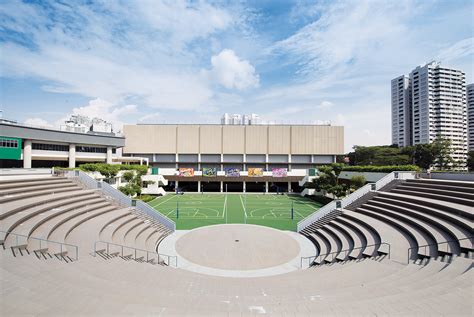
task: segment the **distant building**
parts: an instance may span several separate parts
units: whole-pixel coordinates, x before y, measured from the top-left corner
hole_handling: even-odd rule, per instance
[[[94,118],[90,119],[90,118],[86,116],[76,115],[72,115],[69,120],[65,120],[64,124],[60,125],[60,130],[63,131],[79,133],[86,133],[91,132],[104,133],[113,134],[112,124],[102,119],[98,118]]]
[[[419,66],[412,71],[408,77],[404,75],[391,80],[392,98],[392,143],[402,146],[431,143],[439,136],[451,140],[452,146],[452,155],[453,159],[463,164],[467,157],[467,113],[466,96],[465,75],[463,71],[441,66],[439,62],[433,61],[423,66]]]
[[[467,85],[466,91],[467,99],[467,103],[468,123],[468,147],[469,151],[474,151],[474,84],[469,84],[471,85]]]
[[[221,120],[221,124],[224,125],[252,125],[261,124],[260,116],[257,114],[249,114],[251,115],[246,114],[242,115],[240,114],[230,114],[226,113],[222,116]]]

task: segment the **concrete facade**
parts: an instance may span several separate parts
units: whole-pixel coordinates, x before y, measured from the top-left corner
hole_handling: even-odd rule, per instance
[[[318,125],[255,125],[167,124],[156,125],[148,124],[124,125],[125,145],[123,155],[147,157],[151,166],[159,168],[162,175],[179,187],[181,182],[189,184],[197,192],[201,191],[202,186],[213,186],[213,191],[225,191],[227,187],[239,186],[238,191],[254,190],[268,192],[273,187],[281,187],[285,191],[291,191],[292,182],[297,184],[300,179],[306,175],[306,170],[321,164],[327,164],[335,162],[336,155],[344,154],[344,128],[340,126]],[[275,168],[286,168],[289,176],[282,178],[273,178],[271,171]],[[266,173],[261,177],[247,177],[248,168],[262,168]],[[193,168],[195,172],[194,177],[185,177],[177,175],[178,168]],[[240,177],[226,177],[224,173],[225,168],[235,168],[241,170]],[[217,168],[218,174],[214,177],[203,177],[201,172],[204,168]]]
[[[76,162],[103,162],[111,163],[119,158],[116,150],[124,146],[125,142],[124,138],[110,135],[82,133],[78,133],[35,127],[23,125],[15,123],[6,123],[0,122],[0,136],[16,138],[23,140],[23,146],[21,158],[22,162],[21,166],[17,166],[11,161],[5,161],[1,160],[2,166],[7,167],[9,163],[16,167],[31,168],[38,164],[42,167],[50,167],[59,165],[72,168],[76,166]]]

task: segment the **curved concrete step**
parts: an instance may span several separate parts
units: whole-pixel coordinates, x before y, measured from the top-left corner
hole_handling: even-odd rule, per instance
[[[128,245],[133,245],[137,248],[146,250],[146,243],[145,243],[147,236],[148,235],[157,229],[155,229],[147,224],[143,224],[143,226],[137,226],[134,230],[130,231],[126,238],[126,243],[130,244]],[[132,238],[133,236],[134,240],[132,242]]]
[[[330,228],[328,228],[325,224],[325,226],[319,229],[318,229],[321,233],[326,235],[326,237],[329,241],[331,246],[331,250],[330,253],[334,253],[329,256],[330,262],[337,261],[342,261],[346,258],[341,254],[342,246],[342,239]],[[326,260],[327,262],[327,257]]]
[[[136,218],[135,219],[125,224],[119,228],[115,231],[112,237],[114,243],[125,245],[127,245],[126,241],[126,237],[129,232],[138,226],[144,224],[142,219]],[[134,238],[133,236],[132,244],[133,244]]]
[[[438,252],[444,252],[456,254],[459,254],[460,250],[460,246],[459,242],[455,241],[457,238],[454,232],[460,233],[460,231],[454,226],[443,219],[438,218],[402,207],[395,204],[394,201],[383,197],[379,197],[371,202],[373,203],[377,203],[381,206],[386,208],[408,219],[413,222],[417,221],[425,226],[427,230],[431,231],[437,243],[452,241],[450,242],[438,245]]]
[[[102,228],[108,224],[114,222],[115,219],[129,215],[131,212],[129,208],[120,208],[107,213],[102,214],[95,217],[91,219],[85,223],[73,229],[69,234],[66,239],[67,243],[79,246],[81,256],[82,255],[86,255],[93,251],[94,243],[100,240],[100,236],[99,234]],[[102,244],[98,244],[97,246],[99,250],[106,247]]]
[[[133,214],[131,213],[123,217],[118,217],[112,222],[105,224],[103,230],[100,231],[100,240],[110,242],[114,242],[113,238],[116,231],[122,226],[126,224],[131,221],[135,220],[136,218],[137,217]]]
[[[21,217],[17,214],[6,219],[11,223],[8,231],[13,231],[14,233],[29,236],[34,232],[36,236],[45,238],[47,234],[42,234],[40,228],[45,228],[53,222],[58,221],[74,212],[79,211],[85,208],[83,199],[81,198],[74,198],[71,203],[64,201],[60,208],[53,208],[51,209],[28,213],[25,216]],[[102,207],[106,205],[111,205],[107,202],[104,202],[102,197],[92,196],[88,200],[89,204],[94,207]],[[8,244],[8,238],[4,243]],[[2,221],[3,226],[4,221]]]
[[[115,206],[108,206],[94,210],[72,217],[67,221],[62,223],[51,231],[48,236],[48,240],[65,242],[67,240],[68,236],[76,227],[80,226],[94,218],[106,213],[111,213],[118,208]],[[48,251],[52,253],[52,254],[56,254],[60,252],[57,245],[54,244],[51,246],[48,245]]]
[[[412,190],[414,191],[447,196],[455,197],[463,199],[474,200],[474,189],[464,188],[465,191],[461,191],[456,188],[452,189],[452,187],[444,186],[436,186],[427,184],[425,185],[419,185],[411,183],[402,183],[395,188],[399,189]]]
[[[443,183],[437,183],[417,182],[407,182],[403,185],[408,186],[421,188],[442,189],[457,192],[469,193],[474,194],[474,187],[458,186],[448,183],[449,184]]]
[[[423,191],[412,189],[401,189],[397,188],[391,190],[390,192],[397,193],[414,196],[420,197],[424,197],[444,201],[451,202],[471,207],[474,206],[474,202],[470,199],[464,198],[459,198],[454,196],[449,192],[447,191],[442,194],[440,193],[425,192]],[[436,191],[439,192],[441,191]]]
[[[6,195],[2,197],[0,197],[0,204],[4,204],[10,202],[19,202],[24,199],[28,199],[34,197],[43,196],[52,196],[67,192],[76,191],[82,188],[80,188],[80,187],[76,185],[77,186],[62,188],[44,189],[36,191],[32,191],[14,194],[10,195]]]
[[[354,238],[350,235],[354,234],[351,230],[346,228],[344,225],[337,223],[334,220],[325,226],[328,227],[336,234],[340,237],[342,243],[341,252],[341,256],[343,257],[342,261],[352,258],[353,259],[358,257],[353,255],[353,250],[355,254],[361,251],[360,250],[356,251],[354,249]]]
[[[19,188],[26,189],[37,186],[53,184],[63,184],[72,183],[72,181],[66,178],[59,179],[53,178],[47,178],[49,179],[44,179],[36,181],[30,180],[29,180],[22,182],[18,182],[14,183],[14,182],[4,184],[0,183],[0,194],[3,194],[5,190],[6,191]]]
[[[314,261],[316,264],[320,264],[325,263],[327,256],[331,251],[331,244],[326,235],[320,231],[317,230],[311,233],[312,237],[317,240],[321,248],[318,255]]]
[[[30,187],[22,188],[24,187],[17,188],[7,189],[0,192],[0,198],[2,198],[8,196],[20,194],[26,194],[30,193],[34,194],[37,191],[56,191],[57,189],[66,188],[81,188],[76,184],[71,182],[67,182],[65,183],[57,183],[38,185]]]
[[[84,195],[72,197],[68,197],[64,199],[59,199],[46,204],[34,205],[30,207],[19,209],[17,209],[15,213],[10,213],[6,210],[5,213],[10,215],[4,217],[0,222],[0,230],[5,231],[12,231],[16,229],[19,224],[23,223],[29,219],[29,218],[44,215],[53,214],[57,212],[60,213],[63,211],[67,211],[71,208],[75,208],[78,204],[80,206],[84,199],[95,199],[100,197],[94,193],[88,193]]]
[[[414,248],[412,254],[414,256],[425,257],[430,257],[437,256],[437,248],[432,247],[424,248],[418,248],[419,246],[428,244],[433,241],[427,240],[426,236],[424,235],[418,230],[395,218],[393,218],[382,213],[381,212],[380,208],[372,206],[365,206],[357,209],[356,212],[362,213],[366,215],[384,222],[391,226],[395,229],[399,231],[401,235],[411,238],[411,247]],[[416,259],[415,257],[412,259]]]
[[[381,238],[379,234],[375,228],[365,219],[361,219],[357,213],[348,210],[344,210],[344,212],[339,218],[347,223],[351,224],[364,234],[364,236],[367,242],[363,251],[363,255],[370,257],[378,255],[378,248],[377,244],[381,243]]]
[[[406,195],[402,195],[390,193],[381,193],[378,197],[387,197],[399,201],[399,203],[427,213],[431,214],[436,217],[445,219],[458,226],[463,230],[467,232],[470,232],[472,228],[472,222],[474,219],[472,214],[474,211],[472,208],[466,207],[458,204],[454,204],[446,202],[442,202],[434,200],[415,197]]]
[[[355,259],[361,259],[364,255],[364,250],[368,243],[366,238],[361,230],[355,225],[350,222],[350,220],[345,220],[340,217],[336,219],[331,223],[338,225],[341,228],[345,230],[351,237],[353,241],[353,249],[350,254],[350,258],[351,257]]]
[[[426,243],[424,244],[434,244],[446,241],[443,236],[438,229],[430,224],[412,217],[402,214],[396,212],[391,210],[392,206],[381,202],[375,201],[370,201],[363,205],[363,208],[380,212],[389,217],[400,221],[405,224],[405,227],[410,227],[418,231],[423,238]],[[438,254],[438,247],[433,246],[432,257],[437,256]]]
[[[81,190],[80,189],[73,191],[69,191],[64,193],[51,195],[47,195],[39,197],[31,197],[27,199],[9,202],[4,204],[0,204],[0,221],[11,215],[17,212],[23,211],[28,208],[43,205],[47,205],[53,202],[56,202],[64,199],[76,197],[82,197],[88,195],[92,193],[98,193],[93,190]]]

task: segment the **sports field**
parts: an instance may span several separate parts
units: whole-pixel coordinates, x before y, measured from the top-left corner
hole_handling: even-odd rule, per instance
[[[213,194],[186,193],[182,195],[169,194],[158,198],[148,203],[154,208],[171,219],[176,222],[177,229],[191,229],[207,225],[229,223],[245,223],[262,225],[284,230],[291,230],[296,231],[297,222],[321,207],[321,204],[300,196],[296,195],[254,194],[223,194],[219,193]]]

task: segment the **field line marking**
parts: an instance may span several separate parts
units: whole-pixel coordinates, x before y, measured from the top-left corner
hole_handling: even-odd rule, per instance
[[[240,199],[244,212],[245,217],[247,218],[246,208],[243,202],[242,195],[239,194]]]
[[[156,205],[151,206],[154,208],[162,204],[171,200],[175,197],[177,196],[175,195],[171,195],[171,198],[167,199],[168,200],[163,200],[163,201]]]
[[[222,218],[224,218],[226,213],[227,196],[226,194],[225,196],[223,209],[223,213]]]

